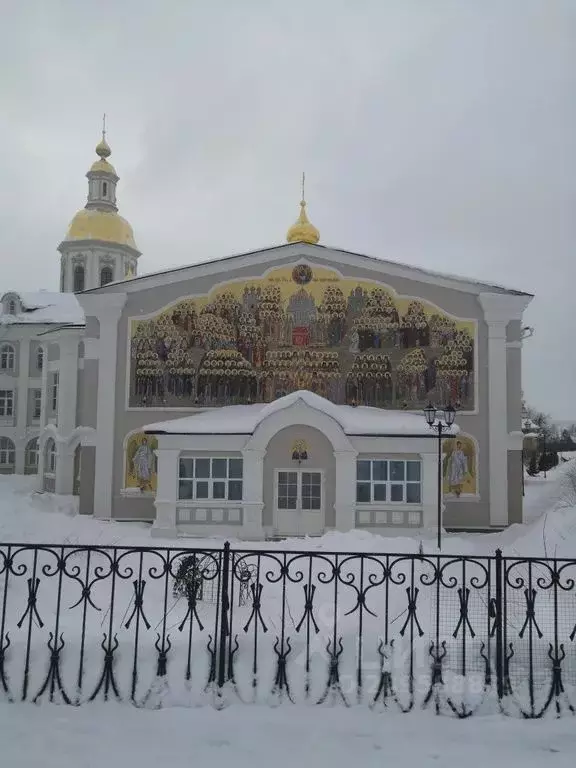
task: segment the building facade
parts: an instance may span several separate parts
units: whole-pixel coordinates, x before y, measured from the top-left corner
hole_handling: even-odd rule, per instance
[[[311,431],[312,405],[302,417],[302,403],[286,410],[294,419],[283,426],[283,449],[271,442],[258,457],[230,433],[224,444],[221,434],[194,435],[194,417],[187,440],[156,434],[152,424],[212,412],[212,418],[232,420],[230,408],[270,403],[304,390],[344,410],[360,406],[377,410],[393,421],[410,416],[423,425],[422,409],[430,399],[439,405],[451,402],[458,410],[459,439],[444,441],[444,524],[454,527],[479,528],[501,527],[522,520],[521,345],[522,313],[532,297],[527,294],[429,272],[299,240],[272,248],[157,274],[85,292],[80,298],[87,320],[83,387],[99,393],[82,414],[82,424],[94,428],[94,444],[83,449],[80,511],[106,518],[160,521],[160,510],[172,509],[170,521],[158,525],[161,531],[243,534],[244,514],[231,525],[225,509],[237,509],[239,499],[226,497],[218,477],[186,477],[190,467],[225,466],[219,459],[242,459],[243,503],[260,511],[249,525],[270,536],[283,533],[274,523],[283,474],[291,467],[321,474],[325,488],[323,530],[357,520],[361,511],[375,531],[392,526],[404,527],[409,511],[416,526],[431,518],[423,510],[436,503],[435,441],[417,429],[418,442],[410,444],[384,427],[379,439],[355,434],[346,435],[346,449],[326,444],[326,424]],[[367,461],[420,462],[423,487],[420,502],[406,498],[371,499],[367,509],[353,472],[367,472]],[[334,512],[342,500],[330,478],[345,477],[349,487],[358,489],[357,507],[345,517]],[[302,467],[293,465],[291,446],[298,441],[312,446]],[[342,449],[357,457],[345,472],[336,462],[344,462]],[[200,521],[190,521],[183,509],[200,508]],[[391,472],[391,466],[377,463],[369,472]],[[201,489],[197,498],[182,497],[190,487]],[[255,437],[262,425],[243,435]]]
[[[0,358],[14,369],[1,373],[33,392],[0,401],[0,410],[21,412],[23,429],[8,423],[2,435],[20,446],[21,458],[5,447],[6,470],[26,470],[26,444],[36,437],[39,484],[43,489],[80,494],[80,512],[104,519],[149,521],[157,535],[219,535],[256,538],[359,528],[379,532],[431,527],[436,519],[438,487],[438,443],[421,414],[428,401],[440,406],[450,403],[457,409],[457,425],[442,445],[441,465],[444,524],[453,528],[496,529],[522,520],[521,348],[523,311],[533,297],[521,292],[320,245],[320,233],[308,220],[305,201],[283,245],[136,278],[139,254],[130,225],[118,215],[116,201],[117,174],[109,162],[110,150],[104,136],[88,174],[88,202],[73,219],[61,250],[61,288],[76,305],[76,323],[52,325],[48,334],[37,331],[24,352],[18,323],[7,324],[17,348]],[[32,378],[35,349],[41,345],[45,356],[41,375]]]

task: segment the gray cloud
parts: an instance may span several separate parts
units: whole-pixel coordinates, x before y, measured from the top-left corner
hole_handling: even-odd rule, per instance
[[[121,213],[133,223],[144,272],[280,242],[297,213],[300,170],[306,168],[310,217],[322,232],[322,242],[400,261],[503,283],[537,293],[525,319],[537,329],[524,351],[524,386],[528,400],[559,418],[576,418],[573,396],[576,368],[573,341],[576,211],[576,5],[573,0],[238,0],[115,0],[102,0],[96,6],[71,0],[28,0],[5,8],[0,41],[1,144],[4,150],[0,182],[0,251],[3,261],[3,290],[58,286],[58,243],[86,194],[85,172],[92,160],[102,112],[108,112],[113,161],[121,177],[119,196]]]

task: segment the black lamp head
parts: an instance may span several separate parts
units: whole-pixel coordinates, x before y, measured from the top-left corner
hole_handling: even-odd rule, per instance
[[[426,421],[429,426],[433,426],[435,422],[436,418],[436,409],[430,401],[429,404],[424,409],[424,413]]]

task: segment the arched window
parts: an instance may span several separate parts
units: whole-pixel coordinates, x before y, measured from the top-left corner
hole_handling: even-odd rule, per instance
[[[106,197],[108,193],[108,187],[107,182],[103,182],[102,187],[103,198],[104,197]]]
[[[27,444],[25,450],[25,474],[35,474],[38,468],[39,446],[38,438],[32,438]]]
[[[0,437],[0,467],[5,468],[13,468],[15,463],[15,447],[13,441],[6,437]]]
[[[15,354],[14,347],[9,344],[5,344],[1,347],[0,354],[0,370],[5,371],[13,371],[15,364]]]
[[[100,275],[100,286],[104,286],[112,282],[113,282],[113,272],[111,267],[107,266],[102,268]]]
[[[85,285],[85,270],[83,265],[78,264],[74,267],[73,278],[73,288],[74,292],[80,292],[84,291]]]
[[[9,314],[13,315],[16,314],[16,303],[14,300],[10,300],[8,306],[8,310]]]
[[[36,363],[37,369],[41,371],[43,369],[44,355],[44,351],[42,347],[39,347],[36,354]]]

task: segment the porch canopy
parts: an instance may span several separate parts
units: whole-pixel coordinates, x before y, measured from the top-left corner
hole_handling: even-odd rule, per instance
[[[260,403],[248,405],[235,405],[211,408],[185,417],[151,424],[142,428],[146,434],[184,435],[218,434],[241,435],[252,435],[259,425],[270,416],[301,401],[309,407],[330,417],[338,424],[346,435],[355,436],[430,436],[434,434],[428,426],[422,414],[360,406],[339,405],[307,390],[300,390],[282,397],[270,403]],[[456,434],[459,428],[454,424],[450,434]]]
[[[346,531],[359,526],[378,531],[382,526],[421,527],[433,519],[437,509],[438,446],[436,433],[430,429],[423,414],[361,406],[338,405],[310,391],[297,391],[269,403],[216,407],[143,427],[143,432],[157,437],[157,481],[155,535],[173,535],[177,530],[208,536],[215,534],[246,538],[270,536],[319,534],[330,529]],[[453,425],[449,435],[458,434],[458,427]]]

